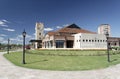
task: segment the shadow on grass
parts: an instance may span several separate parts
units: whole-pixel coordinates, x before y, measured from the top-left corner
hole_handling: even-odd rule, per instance
[[[119,59],[112,59],[114,60],[110,60],[110,62],[114,62],[118,60]]]
[[[32,64],[40,62],[45,62],[49,60],[45,59],[43,60],[36,61],[30,62],[27,63],[26,61],[26,64]]]

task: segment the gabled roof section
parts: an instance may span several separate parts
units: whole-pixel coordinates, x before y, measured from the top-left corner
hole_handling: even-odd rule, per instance
[[[72,24],[70,25],[60,29],[57,31],[56,32],[68,33],[66,32],[75,34],[78,33],[94,33],[95,35],[95,32],[92,32],[81,28],[75,24]]]
[[[72,24],[66,27],[67,28],[71,28],[82,29],[80,27],[75,24]]]
[[[64,34],[68,34],[68,32],[71,36],[71,34],[84,33],[97,34],[94,32],[92,32],[81,28],[75,24],[71,24],[71,25],[65,27],[58,30],[54,32],[48,32],[48,35],[51,35],[49,36],[53,35],[57,35],[62,33],[62,36]]]

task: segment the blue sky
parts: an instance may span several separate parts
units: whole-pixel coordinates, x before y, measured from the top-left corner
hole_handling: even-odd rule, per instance
[[[9,38],[11,39],[11,43],[22,43],[22,38],[21,34],[23,31],[23,29],[25,29],[27,33],[27,39],[26,37],[27,42],[27,44],[30,39],[34,39],[35,28],[35,24],[36,22],[40,22],[44,23],[44,24],[46,31],[50,31],[55,30],[66,25],[74,23],[81,27],[82,28],[95,32],[97,32],[97,29],[100,24],[110,24],[111,26],[111,30],[112,36],[116,37],[120,37],[119,29],[120,23],[120,0],[0,0],[0,42],[3,43],[7,43],[7,39]]]

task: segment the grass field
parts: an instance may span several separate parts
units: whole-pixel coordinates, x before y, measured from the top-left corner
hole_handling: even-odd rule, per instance
[[[45,70],[54,70],[71,71],[87,70],[98,69],[104,68],[120,63],[120,54],[112,55],[110,56],[111,62],[107,62],[107,55],[97,56],[89,56],[89,54],[94,54],[99,52],[99,54],[103,53],[107,54],[106,53],[105,51],[74,51],[60,50],[62,51],[58,50],[59,51],[55,50],[36,50],[32,51],[28,51],[31,53],[26,53],[26,65],[22,64],[22,52],[16,52],[8,54],[5,54],[4,56],[13,63],[18,66],[26,67],[29,68]],[[79,54],[81,55],[78,55]]]

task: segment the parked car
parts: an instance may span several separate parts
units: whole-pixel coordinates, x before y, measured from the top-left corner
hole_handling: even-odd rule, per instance
[[[30,45],[26,45],[25,49],[26,47],[26,49],[30,49]]]

